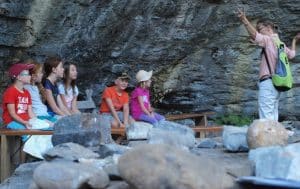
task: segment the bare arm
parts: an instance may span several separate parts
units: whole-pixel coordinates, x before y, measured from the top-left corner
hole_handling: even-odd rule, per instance
[[[124,104],[123,107],[124,122],[124,125],[127,126],[128,126],[129,120],[129,104],[127,103],[128,104]]]
[[[61,99],[64,106],[67,107],[67,103],[65,99],[65,95],[61,94],[60,95]]]
[[[240,9],[238,9],[238,16],[244,25],[250,35],[252,39],[255,39],[257,30],[255,28],[249,21],[246,16],[244,11]]]
[[[79,109],[78,111],[77,102],[77,96],[74,96],[73,100],[72,98],[71,112],[74,113],[80,113]]]
[[[296,44],[297,42],[300,38],[300,33],[299,33],[293,38],[292,43],[291,50],[296,50]]]
[[[32,105],[29,105],[28,108],[28,113],[30,118],[32,118],[36,117],[34,113],[33,114]]]
[[[60,110],[55,101],[52,94],[52,91],[48,89],[45,90],[46,98],[46,99],[48,103],[51,108],[56,114],[64,116],[65,114]]]
[[[66,115],[71,115],[71,111],[68,107],[63,104],[62,100],[61,95],[58,95],[57,98],[57,103],[60,110]]]
[[[26,128],[29,129],[31,128],[31,126],[28,121],[26,121],[21,118],[16,114],[15,109],[15,104],[9,104],[7,105],[8,111],[10,115],[13,119],[14,120],[24,125],[25,125]]]
[[[150,116],[151,114],[151,112],[147,109],[146,108],[144,105],[143,98],[142,96],[138,96],[138,101],[140,106],[142,110],[145,114]]]

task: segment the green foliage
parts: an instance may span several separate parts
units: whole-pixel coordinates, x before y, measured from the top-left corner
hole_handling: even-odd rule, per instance
[[[224,125],[243,126],[246,125],[250,125],[252,123],[253,119],[252,117],[241,115],[227,114],[229,115],[223,115],[215,118],[214,120],[217,124]]]

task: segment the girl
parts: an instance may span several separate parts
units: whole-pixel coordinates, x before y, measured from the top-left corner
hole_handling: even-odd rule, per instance
[[[61,59],[57,57],[50,57],[46,59],[44,66],[45,76],[44,80],[43,85],[45,89],[46,103],[48,110],[47,110],[50,115],[58,115],[62,116],[71,115],[68,110],[62,109],[57,104],[62,103],[59,95],[57,85],[56,87],[57,80],[63,77],[64,68],[63,67],[63,63]]]
[[[136,74],[136,78],[138,82],[138,85],[132,93],[131,96],[131,102],[130,104],[131,108],[131,112],[134,119],[137,120],[148,122],[154,125],[158,123],[158,121],[163,120],[165,120],[164,116],[161,115],[157,113],[153,112],[150,102],[150,94],[149,89],[151,85],[151,83],[152,71],[146,72],[148,71],[141,70]]]
[[[64,67],[64,73],[63,82],[58,85],[58,88],[60,96],[61,96],[62,104],[59,106],[65,108],[72,114],[80,113],[80,112],[77,107],[77,103],[78,89],[76,85],[77,74],[77,70],[75,65],[71,63],[67,63]]]
[[[37,63],[36,61],[30,60],[26,62],[34,65],[34,67],[30,71],[31,76],[31,80],[30,84],[25,85],[24,88],[28,90],[31,96],[32,100],[32,108],[35,115],[40,119],[44,120],[44,119],[48,120],[52,122],[56,122],[57,120],[58,119],[53,116],[49,115],[47,111],[47,106],[42,102],[44,101],[46,97],[45,96],[44,89],[41,83],[43,75],[43,64]]]

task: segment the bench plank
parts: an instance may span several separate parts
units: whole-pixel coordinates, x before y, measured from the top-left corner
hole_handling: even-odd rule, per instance
[[[13,136],[31,135],[52,135],[54,131],[44,130],[28,129],[20,130],[4,129],[0,129],[0,135]]]
[[[212,115],[215,113],[213,112],[204,112],[202,113],[187,113],[181,114],[171,115],[167,115],[165,116],[169,121],[178,120],[192,118],[197,118],[206,117],[208,115]]]
[[[201,131],[206,132],[206,131],[209,132],[219,132],[223,131],[223,126],[210,126],[206,127],[200,126],[196,126],[198,127],[192,127],[192,129],[196,132],[203,132]]]
[[[120,128],[111,128],[111,134],[119,135],[124,136],[126,136],[126,128],[122,127]]]

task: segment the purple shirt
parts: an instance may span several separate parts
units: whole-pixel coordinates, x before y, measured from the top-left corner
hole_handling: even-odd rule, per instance
[[[138,99],[139,96],[142,96],[144,105],[146,109],[149,109],[150,105],[150,96],[149,91],[150,90],[146,89],[139,87],[138,87],[134,89],[134,90],[131,94],[130,104],[131,114],[134,119],[138,119],[143,112],[142,109],[139,104]]]

